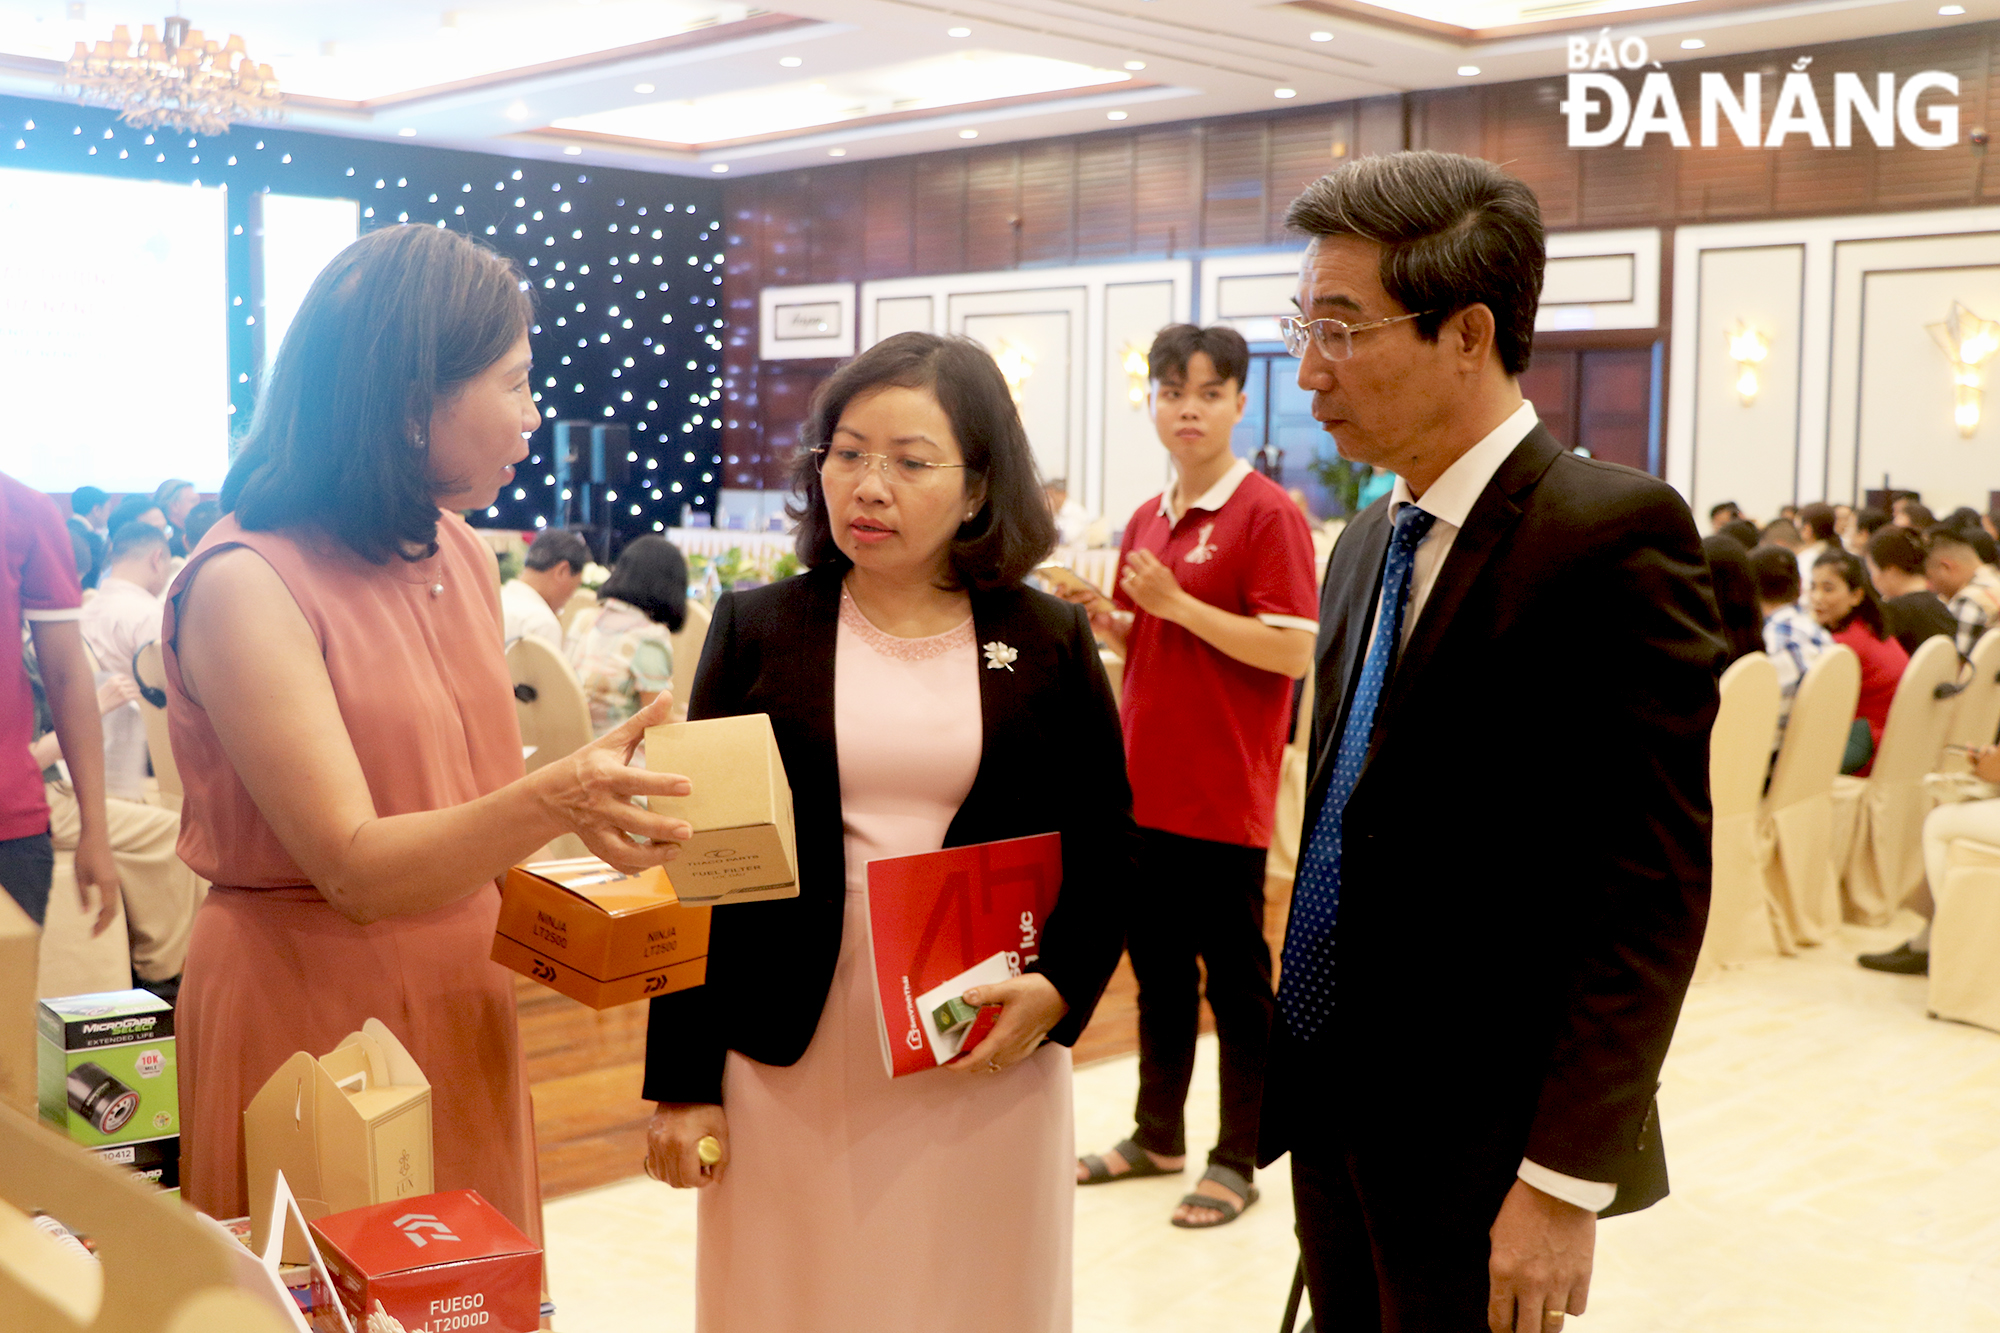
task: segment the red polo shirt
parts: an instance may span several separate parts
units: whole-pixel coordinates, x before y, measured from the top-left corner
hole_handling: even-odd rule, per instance
[[[1291,723],[1292,680],[1239,662],[1188,631],[1139,609],[1121,589],[1113,594],[1118,607],[1134,612],[1123,677],[1121,713],[1136,821],[1140,826],[1203,840],[1258,847],[1269,845],[1282,753]],[[1125,527],[1118,576],[1132,550],[1145,548],[1167,565],[1183,590],[1223,611],[1317,634],[1317,608],[1313,544],[1306,520],[1282,489],[1239,459],[1224,477],[1176,518],[1162,495],[1143,503]]]
[[[66,525],[52,499],[0,473],[0,623],[17,626],[26,621],[76,619],[80,616],[81,589]],[[34,735],[35,712],[32,692],[20,651],[0,652],[0,841],[32,836],[50,829],[41,771],[27,752]]]

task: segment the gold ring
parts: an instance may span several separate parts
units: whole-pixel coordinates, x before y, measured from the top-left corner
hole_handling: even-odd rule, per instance
[[[697,1141],[696,1152],[699,1160],[706,1168],[721,1163],[723,1155],[719,1141],[713,1135],[706,1135]]]
[[[989,1072],[1000,1073],[1001,1067],[996,1059],[989,1059],[987,1068]]]
[[[658,1173],[650,1153],[645,1160],[644,1167],[645,1174],[650,1178],[656,1181],[661,1181],[662,1179]]]
[[[1557,1311],[1549,1311],[1545,1313],[1544,1320],[1546,1324],[1561,1324],[1567,1317],[1565,1312]]]

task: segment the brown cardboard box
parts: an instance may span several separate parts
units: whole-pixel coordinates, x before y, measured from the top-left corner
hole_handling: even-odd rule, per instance
[[[32,1118],[37,1114],[36,990],[40,931],[10,896],[0,892],[0,1105],[6,1105]]]
[[[514,867],[505,882],[491,959],[599,1010],[701,985],[705,981],[710,908],[683,904],[665,870],[655,869],[626,877],[599,860],[586,857]]]
[[[795,897],[798,893],[792,796],[768,715],[753,714],[652,727],[647,730],[646,751],[649,770],[681,774],[691,779],[693,794],[680,798],[648,798],[653,811],[688,820],[695,830],[672,869],[675,886],[684,902],[718,904]]]
[[[431,1089],[422,1071],[387,1027],[372,1017],[360,1033],[351,1034],[331,1053],[318,1059],[303,1051],[294,1054],[265,1084],[243,1113],[248,1195],[253,1201],[271,1197],[278,1171],[283,1171],[307,1222],[359,1207],[433,1192]],[[287,1264],[307,1261],[305,1237],[289,1226],[282,1257]],[[268,1217],[253,1213],[253,1248],[263,1251]]]

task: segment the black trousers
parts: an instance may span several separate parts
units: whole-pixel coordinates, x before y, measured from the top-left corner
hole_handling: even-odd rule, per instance
[[[1290,1156],[1296,1219],[1317,1333],[1486,1333],[1489,1289],[1490,1229],[1518,1169],[1518,1161],[1426,1152],[1420,1140],[1403,1149],[1355,1151],[1338,1128],[1321,1118],[1325,1133],[1293,1145]]]
[[[1127,946],[1136,979],[1140,1058],[1135,1141],[1153,1153],[1175,1156],[1186,1154],[1184,1107],[1192,1075],[1203,985],[1197,959],[1206,967],[1206,997],[1215,1016],[1220,1054],[1220,1133],[1208,1160],[1250,1177],[1254,1173],[1265,1067],[1274,1008],[1271,952],[1263,934],[1265,849],[1197,839],[1141,828],[1139,909],[1128,930]]]
[[[47,904],[51,890],[54,859],[51,834],[46,832],[0,842],[0,883],[38,927],[44,924]]]

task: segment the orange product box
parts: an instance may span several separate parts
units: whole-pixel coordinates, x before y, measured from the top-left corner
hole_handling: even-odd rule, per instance
[[[474,1190],[462,1190],[418,1196],[330,1215],[310,1224],[328,1274],[314,1279],[313,1306],[316,1333],[335,1333],[341,1323],[334,1313],[336,1301],[359,1331],[378,1303],[410,1333],[454,1333],[458,1330],[479,1330],[483,1333],[532,1333],[540,1327],[542,1252]]]
[[[710,908],[681,902],[667,873],[659,867],[627,877],[598,859],[586,857],[516,866],[506,877],[491,958],[497,962],[599,1010],[701,985],[705,982]]]

